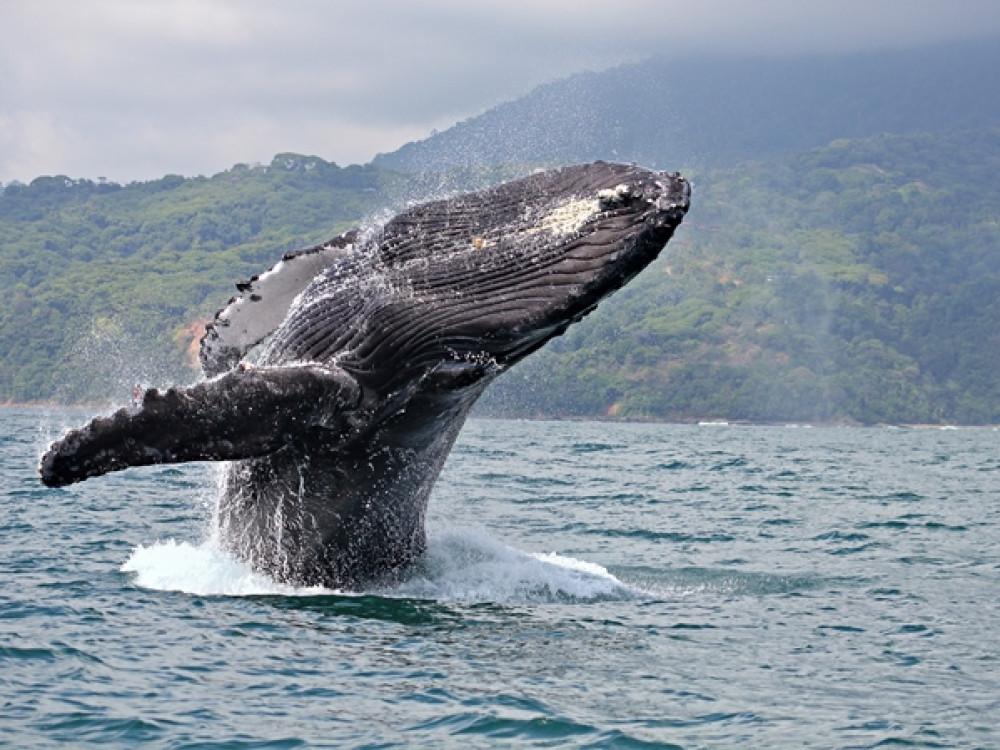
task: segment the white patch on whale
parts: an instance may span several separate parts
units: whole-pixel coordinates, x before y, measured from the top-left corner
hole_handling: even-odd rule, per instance
[[[578,199],[566,202],[556,207],[543,217],[536,227],[530,228],[526,233],[530,235],[545,231],[557,236],[564,236],[573,234],[579,231],[587,221],[601,211],[599,199]]]

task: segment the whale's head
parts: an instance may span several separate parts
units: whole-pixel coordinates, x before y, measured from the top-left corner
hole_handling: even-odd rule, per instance
[[[482,350],[504,368],[516,362],[593,310],[601,300],[620,288],[657,257],[688,210],[690,185],[679,176],[626,165],[596,163],[542,173],[460,203],[455,207],[467,226],[461,247],[441,265],[467,300],[465,317],[456,321],[455,333],[477,343],[469,351]]]
[[[493,189],[420,205],[404,212],[376,230],[351,236],[347,253],[316,279],[300,298],[269,343],[264,360],[272,365],[295,361],[333,363],[363,379],[396,388],[400,379],[459,366],[496,374],[509,367],[587,314],[656,258],[689,208],[690,187],[680,176],[632,166],[599,162],[535,174]]]

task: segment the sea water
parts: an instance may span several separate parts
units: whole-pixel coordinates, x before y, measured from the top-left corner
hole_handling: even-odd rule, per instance
[[[34,468],[48,442],[90,415],[80,410],[1,409],[0,419],[0,747],[74,746],[192,748],[422,747],[819,748],[917,747],[1000,747],[1000,433],[990,428],[942,430],[470,421],[431,497],[429,551],[399,587],[350,594],[276,584],[220,552],[210,533],[219,469],[204,465],[136,469],[56,490],[41,487]]]

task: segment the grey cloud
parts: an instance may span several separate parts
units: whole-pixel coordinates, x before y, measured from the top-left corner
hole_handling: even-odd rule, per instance
[[[273,153],[289,150],[313,153],[341,163],[359,162],[521,94],[539,84],[581,70],[595,70],[657,54],[794,54],[894,46],[1000,33],[1000,5],[993,0],[880,0],[756,0],[703,0],[697,4],[662,0],[512,0],[495,2],[376,0],[366,3],[293,0],[279,4],[262,0],[97,0],[88,3],[36,0],[5,5],[0,47],[0,182],[54,173],[125,180],[153,178],[168,172],[212,173],[239,161],[268,160]]]

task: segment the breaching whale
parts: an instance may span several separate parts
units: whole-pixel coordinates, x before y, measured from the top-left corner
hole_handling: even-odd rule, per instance
[[[201,362],[207,378],[193,386],[146,390],[139,402],[68,433],[45,453],[38,469],[45,485],[60,486],[133,466],[206,460],[229,462],[218,508],[219,538],[232,554],[279,581],[352,590],[395,577],[425,549],[424,519],[430,491],[472,405],[493,379],[594,309],[599,301],[625,284],[660,253],[689,207],[690,187],[683,177],[633,166],[598,162],[539,173],[486,190],[410,208],[376,229],[351,231],[322,245],[286,255],[272,269],[237,286],[241,293],[216,315],[201,343]]]

